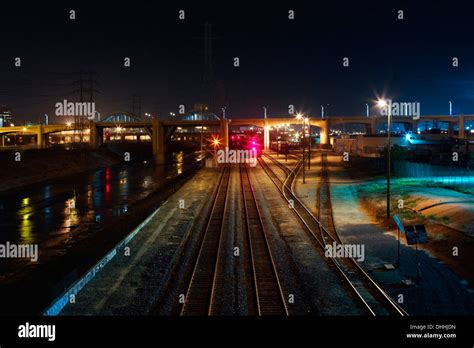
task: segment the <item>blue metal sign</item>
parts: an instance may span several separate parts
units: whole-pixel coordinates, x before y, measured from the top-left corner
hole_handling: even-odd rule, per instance
[[[423,225],[411,225],[409,226],[405,226],[407,243],[410,245],[419,244],[426,244],[428,241],[425,226]]]
[[[401,222],[398,216],[398,215],[395,214],[393,217],[394,220],[397,225],[399,230],[404,234],[405,234],[405,228]]]

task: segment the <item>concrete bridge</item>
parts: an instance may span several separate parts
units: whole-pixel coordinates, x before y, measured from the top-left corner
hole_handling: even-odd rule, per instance
[[[0,146],[4,146],[4,135],[21,133],[22,134],[32,134],[37,136],[37,143],[39,148],[44,148],[45,144],[45,138],[48,134],[72,130],[72,128],[66,124],[55,124],[53,125],[44,125],[22,126],[4,127],[0,127]]]
[[[164,163],[165,155],[165,144],[167,143],[177,127],[184,127],[213,126],[219,128],[219,132],[222,145],[226,148],[229,144],[228,135],[230,126],[254,126],[263,128],[264,132],[264,148],[268,149],[270,145],[270,128],[283,124],[302,124],[302,121],[297,120],[293,117],[289,118],[246,119],[229,119],[196,121],[182,120],[153,120],[150,122],[123,122],[117,125],[123,128],[143,128],[147,129],[152,139],[153,147],[153,153],[158,163]],[[90,122],[90,143],[93,148],[100,146],[103,139],[103,129],[112,127],[109,122]],[[318,119],[309,119],[310,126],[315,126],[320,128],[321,144],[329,144],[329,121],[326,119],[316,120]]]
[[[424,115],[417,119],[412,118],[414,117],[402,116],[392,116],[392,123],[399,123],[404,124],[406,130],[408,131],[417,132],[418,124],[424,122],[431,121],[444,122],[448,124],[448,133],[450,136],[454,136],[454,125],[457,124],[459,129],[458,138],[464,139],[466,138],[465,129],[465,122],[474,120],[474,115]],[[387,116],[372,116],[368,117],[364,116],[338,117],[336,116],[329,119],[330,128],[331,127],[341,124],[361,124],[366,126],[366,134],[373,134],[376,130],[379,124],[387,122]]]
[[[183,127],[212,126],[218,128],[223,146],[228,146],[228,134],[230,126],[254,126],[264,128],[264,148],[268,148],[270,144],[270,128],[285,124],[301,125],[303,121],[298,120],[294,117],[283,117],[285,118],[230,119],[194,121],[182,120],[159,120],[120,122],[101,121],[97,122],[89,121],[88,127],[89,131],[89,143],[92,148],[98,148],[102,143],[105,128],[145,128],[152,139],[153,153],[158,163],[165,163],[165,146],[177,127]],[[325,145],[329,144],[329,131],[331,127],[341,124],[360,124],[365,125],[367,134],[375,132],[378,124],[387,122],[387,116],[372,116],[368,117],[358,116],[343,117],[333,116],[324,119],[309,117],[308,123],[312,126],[320,128],[320,144]],[[459,129],[458,138],[465,138],[465,121],[474,120],[474,115],[459,115],[455,116],[437,115],[423,116],[416,120],[411,117],[403,116],[392,116],[392,123],[403,123],[407,130],[416,131],[419,122],[433,121],[447,122],[450,135],[454,136],[454,124],[458,124]],[[53,125],[42,125],[7,127],[0,127],[0,146],[3,146],[4,135],[14,133],[33,134],[37,136],[37,146],[43,149],[46,145],[46,135],[54,133],[74,130],[74,126],[65,124],[55,124]]]

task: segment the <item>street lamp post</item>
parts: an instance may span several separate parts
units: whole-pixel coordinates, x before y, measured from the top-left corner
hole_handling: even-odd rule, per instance
[[[303,130],[302,137],[302,158],[303,176],[303,184],[305,184],[305,154],[304,137],[304,132]],[[304,120],[303,123],[304,125]]]
[[[200,133],[200,157],[202,161],[203,158],[203,124],[201,124]]]
[[[264,119],[268,118],[267,117],[267,107],[265,106],[263,107],[264,111]]]
[[[308,125],[308,170],[310,170],[311,160],[311,130],[310,126],[309,117],[304,119],[306,120],[305,121]]]
[[[388,107],[388,116],[387,114],[388,120],[388,127],[387,125],[388,131],[388,166],[387,185],[387,219],[389,222],[390,216],[390,189],[391,169],[391,109],[392,108]]]
[[[369,106],[366,102],[365,106],[366,104],[366,114],[368,118],[369,116]]]
[[[452,103],[453,102],[449,101],[449,115],[452,116]]]
[[[387,184],[386,205],[386,211],[387,221],[391,220],[390,219],[390,190],[391,168],[391,102],[387,103],[384,99],[377,101],[377,105],[381,108],[387,108],[387,143],[388,141],[387,150]]]
[[[330,106],[330,104],[324,104],[326,105],[321,105],[321,118],[322,118],[326,117],[324,115],[324,106]]]
[[[299,113],[295,116],[298,120],[302,120],[302,135],[301,139],[302,151],[302,160],[303,178],[303,184],[305,184],[305,154],[304,137],[305,133],[304,135],[305,130],[304,127],[305,119],[301,113]]]
[[[224,107],[222,108],[223,114],[223,119],[227,118],[226,117],[226,113],[225,115],[226,111],[226,107]]]

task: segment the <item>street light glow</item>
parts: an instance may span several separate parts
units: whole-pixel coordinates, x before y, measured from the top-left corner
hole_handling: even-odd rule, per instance
[[[382,99],[380,99],[377,101],[377,105],[379,108],[383,108],[387,106],[387,104],[386,100]]]
[[[221,143],[221,141],[219,137],[217,136],[218,137],[212,137],[211,142],[211,143],[214,147],[218,147]]]

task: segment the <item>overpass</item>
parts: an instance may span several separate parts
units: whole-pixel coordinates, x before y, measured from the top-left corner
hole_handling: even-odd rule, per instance
[[[165,145],[177,127],[181,127],[214,126],[219,128],[219,133],[222,140],[222,144],[225,148],[229,145],[228,136],[229,130],[229,126],[244,126],[248,125],[263,128],[264,132],[264,148],[268,149],[270,145],[270,128],[283,124],[301,124],[302,121],[296,120],[295,117],[286,118],[247,119],[196,120],[154,120],[147,122],[123,122],[117,125],[122,128],[144,128],[148,130],[152,139],[153,147],[153,152],[158,163],[164,163],[165,153]],[[101,145],[103,137],[103,129],[112,127],[109,122],[90,122],[90,136],[91,146],[95,148]],[[309,119],[310,126],[315,126],[320,128],[321,144],[329,144],[329,121],[326,119]]]
[[[153,152],[158,163],[165,163],[165,145],[177,127],[186,127],[211,126],[218,127],[223,146],[228,146],[228,138],[229,126],[254,126],[264,128],[264,147],[268,150],[270,143],[270,129],[279,125],[288,124],[298,125],[303,123],[294,117],[283,117],[281,118],[250,118],[211,120],[155,120],[146,121],[138,120],[122,122],[118,121],[89,121],[88,127],[89,131],[89,143],[92,148],[98,147],[103,143],[104,128],[144,128],[149,134],[152,140]],[[329,145],[329,131],[331,127],[341,124],[360,124],[365,125],[367,135],[375,132],[377,125],[387,121],[387,116],[350,116],[346,117],[340,116],[332,116],[326,119],[309,117],[309,125],[320,128],[320,144]],[[392,123],[404,123],[409,130],[415,131],[419,122],[433,121],[447,122],[450,136],[454,136],[454,124],[458,124],[459,130],[458,138],[465,139],[465,121],[474,120],[474,115],[458,115],[454,116],[440,115],[431,115],[423,116],[416,120],[411,117],[403,116],[392,116]],[[13,133],[32,134],[37,135],[37,146],[43,149],[46,145],[46,135],[53,133],[74,130],[74,126],[65,124],[54,124],[52,125],[42,125],[7,127],[0,127],[0,146],[4,146],[4,135]]]
[[[19,134],[17,133],[26,134],[32,134],[37,136],[37,143],[39,148],[45,148],[45,137],[49,134],[59,132],[72,130],[72,127],[65,124],[54,124],[52,125],[44,125],[22,126],[4,127],[0,127],[0,146],[4,146],[4,135],[11,134]]]
[[[448,133],[450,136],[454,136],[454,125],[457,124],[459,129],[458,138],[462,139],[466,139],[465,128],[465,122],[474,120],[474,115],[423,115],[418,119],[414,119],[413,117],[405,116],[392,116],[392,123],[399,123],[404,124],[406,130],[416,132],[419,125],[417,124],[429,121],[446,122],[448,125]],[[376,130],[379,124],[387,122],[387,116],[352,116],[348,117],[340,116],[332,116],[329,120],[330,127],[341,124],[361,124],[366,126],[366,134],[373,134]]]

